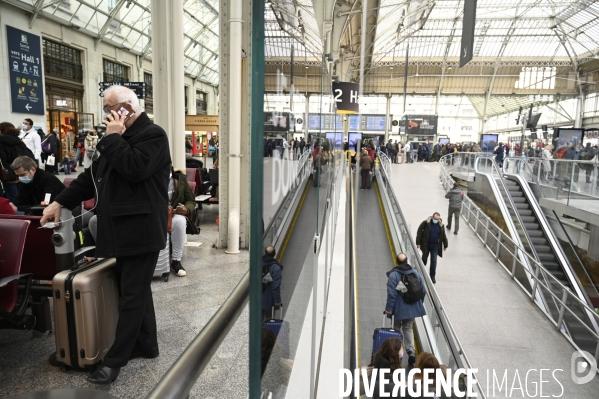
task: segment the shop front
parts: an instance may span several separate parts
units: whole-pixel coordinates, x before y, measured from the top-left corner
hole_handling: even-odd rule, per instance
[[[217,139],[217,135],[219,124],[219,120],[217,115],[186,115],[186,139],[190,140],[192,144],[191,152],[193,156],[202,157],[212,156],[213,149],[210,148],[211,139]]]

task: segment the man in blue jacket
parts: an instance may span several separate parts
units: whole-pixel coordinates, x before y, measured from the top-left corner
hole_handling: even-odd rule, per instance
[[[385,311],[386,315],[395,315],[395,329],[402,332],[404,339],[404,346],[409,357],[408,363],[412,364],[416,362],[415,355],[413,325],[415,318],[426,315],[423,302],[427,292],[424,282],[420,274],[407,263],[407,256],[401,252],[396,258],[397,265],[387,273],[388,280],[387,285],[387,301]],[[398,283],[402,280],[402,275],[415,274],[418,278],[422,292],[422,298],[412,303],[405,302],[404,295],[397,290]]]
[[[266,248],[262,261],[263,265],[262,280],[262,306],[264,317],[269,317],[272,311],[272,307],[279,308],[282,304],[280,289],[282,278],[282,273],[283,266],[275,259],[276,251],[274,247],[270,246]]]

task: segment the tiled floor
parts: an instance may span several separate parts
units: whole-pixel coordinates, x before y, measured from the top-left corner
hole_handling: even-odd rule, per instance
[[[152,286],[157,321],[160,356],[155,359],[135,359],[123,368],[117,380],[109,387],[97,387],[86,382],[87,373],[78,371],[64,372],[48,363],[48,356],[55,351],[54,335],[42,338],[32,338],[31,332],[11,330],[0,330],[0,397],[45,389],[67,387],[85,387],[104,390],[119,398],[141,398],[145,397],[222,304],[247,270],[249,253],[245,250],[238,255],[229,255],[212,247],[218,237],[218,229],[214,222],[218,211],[217,206],[205,206],[203,212],[201,236],[188,236],[188,242],[201,242],[200,247],[188,246],[184,248],[182,263],[188,272],[186,277],[180,278],[172,274],[168,283],[156,278]],[[249,316],[246,308],[208,365],[192,391],[191,398],[243,398],[247,396],[248,374],[248,330]]]

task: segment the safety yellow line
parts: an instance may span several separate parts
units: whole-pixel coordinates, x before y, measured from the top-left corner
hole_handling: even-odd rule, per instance
[[[379,187],[378,182],[375,181],[374,183],[376,190],[378,200],[381,211],[381,213],[383,220],[388,241],[389,247],[391,251],[391,258],[394,262],[397,255],[397,250],[394,245],[391,235],[387,216],[383,205]]]
[[[353,212],[352,219],[352,237],[353,243],[352,247],[353,257],[354,279],[355,310],[354,311],[356,316],[354,325],[357,350],[357,361],[356,368],[361,368],[361,348],[359,336],[359,305],[358,274],[358,268],[356,246],[357,241],[356,238],[356,228],[357,210],[355,207],[355,199],[354,194],[351,189],[351,182],[348,182],[350,196],[352,204],[351,208]]]
[[[311,186],[312,178],[309,178],[307,182],[299,204],[295,212],[294,217],[292,221],[280,251],[277,258],[277,262],[281,262],[288,243],[290,239],[292,233],[294,229],[295,224],[297,220],[310,187]]]

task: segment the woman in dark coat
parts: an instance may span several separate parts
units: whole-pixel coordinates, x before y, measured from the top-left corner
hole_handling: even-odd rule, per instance
[[[15,128],[6,127],[3,133],[0,137],[0,158],[2,166],[5,169],[9,171],[9,179],[2,182],[6,197],[13,203],[19,194],[18,185],[19,181],[13,170],[10,166],[13,163],[14,159],[20,156],[27,156],[35,160],[34,155],[30,149],[18,137],[20,132]]]
[[[60,144],[59,146],[60,141],[55,130],[53,130],[48,134],[47,141],[50,145],[51,149],[51,153],[46,153],[43,149],[43,144],[42,147],[42,156],[46,162],[45,167],[45,171],[53,174],[58,175],[58,168],[60,149]],[[49,155],[54,155],[55,159],[54,165],[48,165],[47,160]]]

